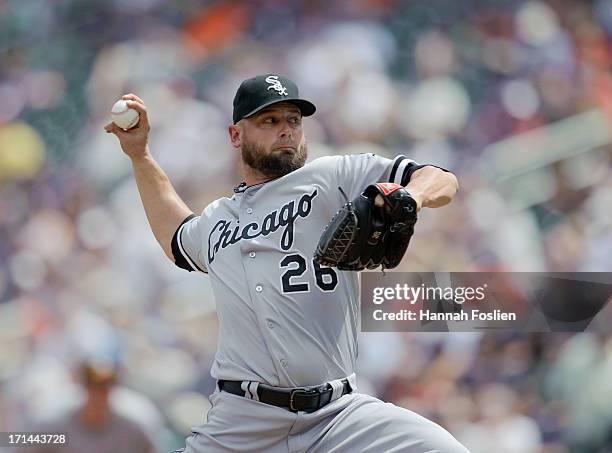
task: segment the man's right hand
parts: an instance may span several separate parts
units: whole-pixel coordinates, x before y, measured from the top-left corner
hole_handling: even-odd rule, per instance
[[[148,137],[150,129],[145,103],[140,98],[133,94],[122,95],[122,99],[127,101],[128,107],[138,111],[140,117],[136,126],[126,131],[119,127],[113,122],[107,124],[104,128],[107,133],[112,133],[118,137],[122,151],[132,159],[137,159],[148,155]]]
[[[182,221],[193,213],[185,204],[176,192],[169,179],[162,169],[151,156],[148,146],[148,137],[150,129],[146,107],[143,101],[134,94],[127,94],[122,97],[130,108],[137,110],[140,116],[138,123],[135,127],[125,131],[112,122],[104,127],[107,133],[112,133],[118,137],[122,150],[131,158],[134,175],[140,196],[150,225],[155,237],[169,259],[175,261],[172,249],[172,238]]]

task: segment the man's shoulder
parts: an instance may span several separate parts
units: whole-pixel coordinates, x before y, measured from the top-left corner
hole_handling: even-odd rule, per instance
[[[377,165],[387,165],[391,160],[370,152],[367,153],[339,154],[322,156],[312,160],[298,170],[294,172],[294,177],[299,178],[305,175],[310,175],[314,174],[320,176],[327,175],[332,176],[341,172],[356,170],[362,168],[368,168]]]
[[[78,415],[78,410],[71,409],[37,421],[33,427],[36,432],[61,432],[66,431],[74,425],[75,419]]]
[[[111,432],[127,441],[134,446],[139,446],[134,450],[139,451],[143,451],[152,445],[152,441],[145,427],[143,422],[140,422],[133,418],[120,413],[115,410],[112,415],[112,419]]]
[[[349,163],[352,161],[367,161],[373,159],[382,158],[382,155],[370,152],[365,152],[361,153],[353,153],[324,156],[315,159],[306,165],[311,165],[315,167],[328,166],[332,167],[337,165]]]
[[[226,197],[222,197],[213,201],[206,206],[203,210],[201,214],[202,216],[206,216],[218,209],[222,209],[230,205],[233,201],[233,197],[231,198]]]
[[[113,418],[116,426],[121,427],[122,430],[129,432],[135,433],[139,433],[145,435],[145,430],[142,424],[138,422],[132,418],[124,415],[114,410],[113,414]]]
[[[342,155],[326,155],[314,159],[306,164],[303,168],[315,168],[317,167],[328,166],[332,167],[338,164],[342,159]]]

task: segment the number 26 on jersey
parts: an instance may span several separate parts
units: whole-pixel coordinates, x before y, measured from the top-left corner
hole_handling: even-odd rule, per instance
[[[300,278],[307,272],[309,263],[305,257],[298,253],[285,256],[279,263],[280,268],[285,270],[281,276],[282,293],[301,293],[310,291],[310,286],[308,282]],[[327,292],[334,291],[338,283],[338,276],[333,268],[320,265],[313,260],[310,261],[313,267],[315,276],[316,284],[322,291]]]

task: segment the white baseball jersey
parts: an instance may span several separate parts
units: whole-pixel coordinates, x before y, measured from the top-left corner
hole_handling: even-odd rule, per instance
[[[369,183],[392,182],[406,185],[413,171],[423,167],[402,155],[392,160],[372,154],[359,154],[319,158],[299,169],[282,177],[245,188],[230,198],[221,198],[208,205],[199,216],[189,216],[178,229],[173,239],[173,248],[176,264],[182,268],[209,273],[216,301],[219,323],[218,349],[211,373],[216,379],[264,382],[272,386],[289,387],[316,385],[350,375],[355,371],[359,322],[359,284],[357,272],[343,271],[318,265],[313,260],[314,252],[324,228],[345,201],[337,187],[341,186],[351,200],[359,195]]]

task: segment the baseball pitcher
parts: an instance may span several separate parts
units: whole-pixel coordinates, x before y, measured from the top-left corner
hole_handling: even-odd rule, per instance
[[[216,297],[219,325],[218,349],[211,372],[218,386],[210,398],[212,405],[204,424],[194,427],[183,451],[187,453],[233,452],[356,452],[463,453],[468,452],[445,429],[415,413],[358,392],[355,376],[359,322],[359,270],[374,267],[392,268],[398,264],[411,237],[417,213],[422,207],[437,208],[449,203],[457,191],[457,179],[449,172],[431,165],[421,165],[402,155],[392,160],[371,154],[321,157],[306,165],[307,147],[302,118],[315,114],[315,105],[299,96],[296,84],[281,75],[266,74],[243,81],[233,101],[233,123],[228,128],[230,144],[240,153],[243,179],[232,196],[215,200],[197,216],[186,206],[151,155],[148,144],[149,125],[145,103],[132,93],[123,97],[140,115],[138,126],[126,132],[110,122],[104,130],[117,136],[124,152],[130,157],[144,208],[153,233],[169,259],[185,270],[208,274]]]

